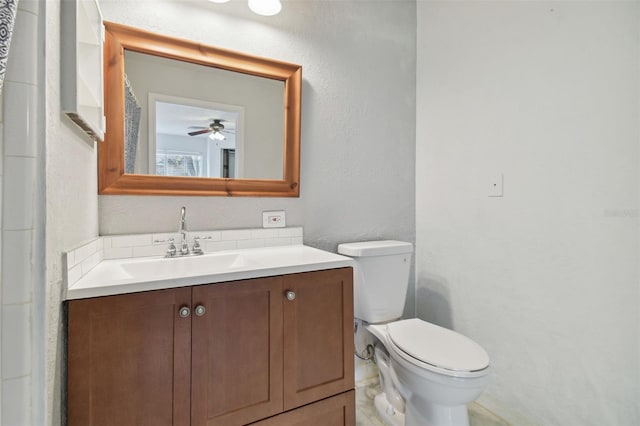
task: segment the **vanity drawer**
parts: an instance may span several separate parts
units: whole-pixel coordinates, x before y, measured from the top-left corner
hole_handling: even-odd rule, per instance
[[[355,391],[352,390],[296,409],[252,424],[252,426],[355,426]]]

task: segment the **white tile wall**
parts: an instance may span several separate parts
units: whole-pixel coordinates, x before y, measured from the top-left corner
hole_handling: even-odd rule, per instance
[[[40,342],[34,343],[33,336],[40,332],[33,313],[33,283],[36,271],[33,259],[35,251],[33,237],[38,231],[36,221],[39,214],[36,210],[38,194],[42,194],[37,185],[39,147],[43,145],[42,138],[38,135],[39,127],[38,71],[39,41],[38,17],[39,5],[37,1],[23,0],[19,2],[0,105],[6,104],[0,111],[0,147],[3,154],[0,169],[2,238],[0,242],[1,276],[0,332],[0,370],[2,382],[0,388],[0,425],[5,426],[33,425],[43,407],[34,406],[33,401],[42,400],[36,394],[45,390],[34,390],[32,383],[39,382],[39,374],[32,366],[41,364],[44,354]]]
[[[34,196],[37,189],[35,176],[36,170],[36,158],[15,156],[5,156],[4,161],[5,190],[3,194],[4,206],[2,214],[3,222],[3,229],[8,230],[19,230],[32,229],[34,222],[33,218],[34,210]],[[17,114],[9,113],[10,109],[5,109],[5,131],[6,129],[6,122],[10,121]],[[5,87],[9,87],[12,82],[5,81]],[[9,143],[5,133],[5,146]],[[5,100],[7,95],[5,91]]]
[[[4,154],[10,156],[18,156],[35,157],[37,148],[37,123],[33,118],[25,114],[15,114],[11,120],[7,120],[4,127],[5,139]],[[5,91],[6,98],[13,98],[15,101],[11,108],[19,111],[32,110],[36,110],[38,101],[37,96],[37,87],[30,84],[16,83],[12,84],[7,84]]]
[[[5,305],[2,310],[2,334],[3,338],[2,353],[2,380],[11,379],[29,375],[31,371],[31,347],[30,343],[31,335],[31,306],[28,304]]]
[[[18,304],[27,303],[31,300],[32,284],[31,278],[33,265],[32,256],[29,255],[32,242],[33,231],[29,230],[11,231],[5,230],[3,234],[3,240],[10,249],[2,251],[2,264],[12,266],[3,268],[2,273],[2,282],[5,283],[2,287],[2,304]]]
[[[103,258],[103,239],[100,237],[74,249],[65,253],[66,265],[66,281],[71,285],[77,281],[99,263]]]
[[[32,425],[31,406],[31,381],[30,376],[19,377],[21,378],[3,380],[2,385],[1,424],[4,426],[19,426]]]
[[[66,261],[66,279],[67,287],[72,285],[104,259],[112,259],[151,256],[161,256],[165,254],[169,245],[169,239],[173,238],[176,246],[179,250],[180,235],[176,233],[157,233],[155,234],[140,234],[109,236],[100,237],[65,253]],[[251,229],[212,231],[194,231],[186,233],[191,248],[195,237],[199,237],[201,247],[205,253],[215,251],[303,244],[303,227],[298,227],[272,229]]]

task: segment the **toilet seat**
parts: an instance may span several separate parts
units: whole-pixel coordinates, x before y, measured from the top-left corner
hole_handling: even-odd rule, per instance
[[[451,330],[415,318],[406,320],[397,321],[387,324],[387,330],[392,349],[399,355],[412,364],[443,374],[460,377],[470,377],[484,374],[489,364],[489,357],[485,350],[473,340]]]

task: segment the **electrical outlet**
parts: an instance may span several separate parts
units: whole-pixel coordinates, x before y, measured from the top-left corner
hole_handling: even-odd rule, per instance
[[[286,225],[285,211],[263,211],[263,228],[276,228],[285,227]]]

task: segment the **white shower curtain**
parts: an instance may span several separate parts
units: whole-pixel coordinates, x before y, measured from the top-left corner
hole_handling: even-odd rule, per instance
[[[15,21],[17,8],[18,0],[0,0],[0,91],[1,91],[5,75],[7,58],[8,57],[11,38]]]

